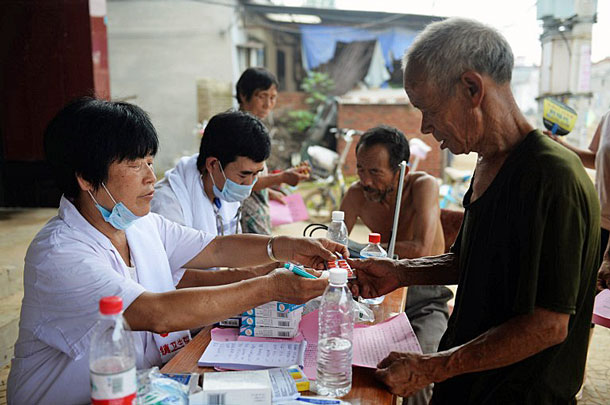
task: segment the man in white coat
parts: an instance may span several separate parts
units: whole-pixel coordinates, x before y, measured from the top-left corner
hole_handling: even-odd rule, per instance
[[[151,204],[151,211],[177,223],[217,236],[223,236],[241,233],[241,203],[251,194],[252,189],[264,167],[264,163],[270,154],[270,139],[267,130],[260,120],[251,114],[241,111],[228,111],[214,116],[207,125],[200,144],[200,150],[198,154],[181,158],[177,165],[166,172],[164,178],[155,184],[155,194]],[[251,274],[257,276],[266,274],[277,266],[274,262],[268,265],[240,269],[239,273],[245,276]]]

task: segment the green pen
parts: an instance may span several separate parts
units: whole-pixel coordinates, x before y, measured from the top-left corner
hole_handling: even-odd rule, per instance
[[[300,266],[296,265],[292,263],[285,263],[284,266],[287,269],[291,271],[295,274],[304,278],[317,279],[317,277],[307,272]]]

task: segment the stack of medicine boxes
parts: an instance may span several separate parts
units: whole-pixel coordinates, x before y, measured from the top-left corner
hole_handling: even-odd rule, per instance
[[[247,311],[242,314],[241,318],[240,335],[247,336],[275,338],[293,338],[298,332],[299,323],[301,319],[303,310],[303,305],[290,304],[276,301],[273,301]]]

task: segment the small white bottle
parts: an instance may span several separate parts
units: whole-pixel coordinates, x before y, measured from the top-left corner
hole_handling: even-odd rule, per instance
[[[123,302],[121,298],[116,296],[103,297],[99,302],[100,318],[94,328],[90,343],[89,364],[91,380],[91,401],[93,405],[101,404],[132,405],[136,403],[137,386],[136,373],[136,358],[134,344],[130,330],[122,315]]]
[[[368,245],[363,248],[360,252],[360,258],[364,259],[369,258],[382,258],[387,257],[387,252],[380,246],[381,237],[379,233],[369,233],[369,241]],[[371,305],[377,305],[381,304],[384,300],[385,296],[382,296],[374,298],[366,299],[360,298],[359,301],[366,304]]]
[[[329,271],[329,284],[322,297],[318,319],[319,325],[316,382],[316,391],[319,395],[339,397],[346,395],[351,389],[352,384],[353,322],[354,301],[347,285],[347,273],[345,269],[334,268]]]
[[[332,221],[328,228],[326,237],[330,240],[341,244],[347,247],[348,241],[348,234],[346,226],[344,222],[344,211],[332,211]]]

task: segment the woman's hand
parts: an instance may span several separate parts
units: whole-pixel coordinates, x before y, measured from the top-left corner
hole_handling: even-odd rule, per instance
[[[333,253],[338,252],[345,257],[349,256],[348,249],[343,245],[324,238],[315,239],[313,238],[304,238],[288,237],[282,236],[275,239],[273,243],[273,251],[278,259],[292,262],[304,265],[319,270],[324,269],[324,261],[330,261],[338,259]]]
[[[286,269],[277,269],[266,275],[269,279],[269,285],[271,296],[277,301],[294,304],[302,304],[312,299],[322,295],[328,283],[328,279],[312,279],[299,276]]]

